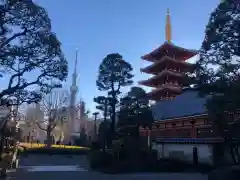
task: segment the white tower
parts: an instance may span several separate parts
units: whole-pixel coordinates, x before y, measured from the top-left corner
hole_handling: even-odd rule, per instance
[[[78,51],[76,51],[76,55],[75,59],[74,70],[72,77],[72,84],[70,88],[70,94],[71,92],[70,101],[70,123],[71,133],[74,133],[78,131],[78,129],[76,129],[76,95],[78,91],[77,82],[77,67],[78,55]]]

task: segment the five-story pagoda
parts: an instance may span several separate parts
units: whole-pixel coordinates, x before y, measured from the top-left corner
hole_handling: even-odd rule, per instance
[[[186,60],[196,55],[198,51],[194,50],[191,50],[176,46],[171,41],[171,26],[169,9],[167,10],[166,25],[166,42],[156,49],[148,54],[141,57],[144,61],[145,60],[152,62],[153,64],[147,67],[141,69],[141,73],[142,72],[155,75],[150,78],[150,79],[138,82],[139,84],[155,88],[148,94],[148,98],[152,100],[157,100],[155,101],[166,99],[172,99],[177,95],[181,93],[182,89],[184,86],[185,74],[191,70],[192,64],[186,62]]]

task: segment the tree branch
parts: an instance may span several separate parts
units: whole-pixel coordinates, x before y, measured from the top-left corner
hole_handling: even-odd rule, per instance
[[[18,78],[17,85],[16,86],[17,88],[20,84],[20,77],[24,75],[23,74],[28,70],[28,68],[24,68],[24,70],[20,72],[20,70],[17,71],[19,72],[11,76],[9,81],[8,88],[9,90],[12,86],[13,82],[16,77]]]
[[[38,128],[42,130],[47,132],[47,129],[44,129],[37,121],[36,125],[37,123]]]
[[[24,27],[24,31],[19,33],[15,33],[14,35],[9,38],[4,42],[0,45],[0,48],[2,48],[6,45],[10,43],[10,42],[16,38],[21,36],[26,35],[27,31],[27,29],[28,28]]]
[[[51,133],[55,127],[56,127],[57,123],[56,121],[55,123],[51,125],[50,130]]]
[[[17,90],[15,89],[20,90],[25,89],[27,87],[32,85],[37,84],[41,81],[39,80],[47,74],[43,73],[39,76],[38,76],[37,80],[29,83],[25,83],[21,85],[19,83],[16,85],[7,89],[3,90],[0,94],[0,99],[6,95],[12,94]],[[16,75],[15,77],[17,77]]]

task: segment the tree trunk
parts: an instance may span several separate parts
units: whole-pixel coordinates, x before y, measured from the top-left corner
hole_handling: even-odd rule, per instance
[[[239,147],[237,144],[234,148],[235,156],[236,156],[237,164],[240,164],[240,160]]]
[[[111,119],[112,121],[111,126],[112,136],[114,136],[115,132],[115,128],[116,114],[116,96],[114,92],[113,94],[112,98],[113,96],[112,109],[112,115]]]
[[[49,128],[48,127],[47,134],[47,148],[51,148],[52,141],[51,132]]]
[[[230,154],[232,158],[234,164],[237,164],[237,160],[234,152],[234,149],[231,145],[230,150]]]
[[[111,127],[112,125],[111,130],[112,128],[112,134],[116,133],[115,132],[115,123],[116,119],[115,121],[116,116],[115,113],[116,115],[115,110],[115,104],[112,109],[113,110],[112,115],[112,122]]]
[[[238,156],[239,162],[240,164],[240,146],[238,144],[236,147],[236,151]]]
[[[136,129],[137,127],[136,132],[136,137],[139,138],[140,136],[139,131],[140,125],[137,123]]]

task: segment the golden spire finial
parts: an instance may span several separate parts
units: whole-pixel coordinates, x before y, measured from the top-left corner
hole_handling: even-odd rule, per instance
[[[171,42],[171,37],[172,39],[171,34],[171,26],[170,15],[170,11],[168,7],[167,11],[166,22],[166,27],[165,32],[166,30],[165,34],[166,32],[166,37],[165,37],[167,42]]]

